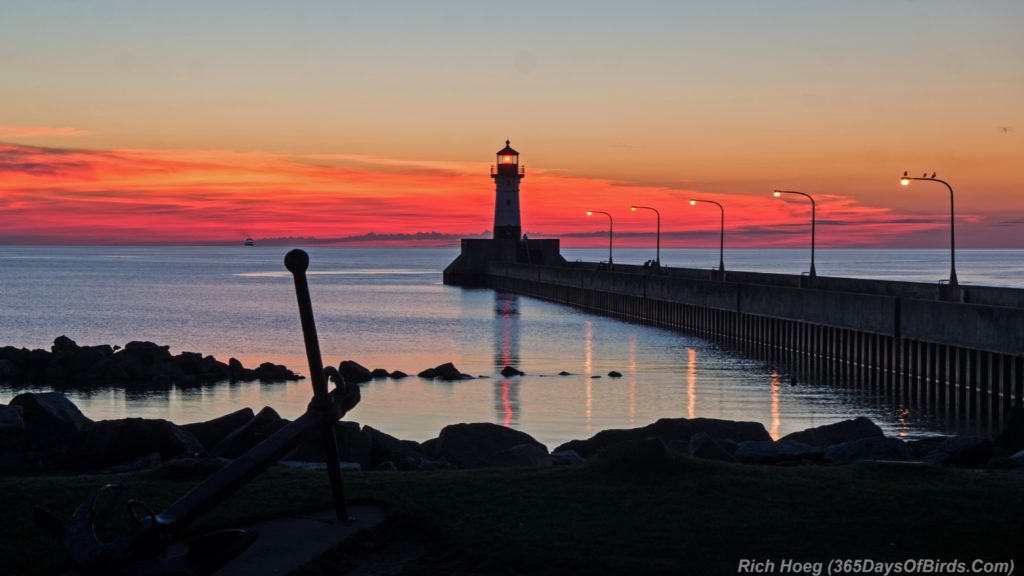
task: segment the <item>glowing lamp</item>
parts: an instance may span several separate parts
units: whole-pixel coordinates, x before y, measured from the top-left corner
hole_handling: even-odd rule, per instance
[[[773,193],[774,197],[778,198],[781,197],[781,192],[777,191],[776,191]]]
[[[691,206],[695,206],[697,202],[696,200],[692,199],[689,202]]]
[[[593,214],[593,212],[592,211],[588,211],[585,213],[589,216],[592,216]]]

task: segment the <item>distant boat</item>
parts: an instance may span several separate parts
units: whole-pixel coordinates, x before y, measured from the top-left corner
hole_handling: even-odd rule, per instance
[[[255,244],[254,240],[252,238],[248,238],[244,241],[244,245],[247,246],[254,246]]]

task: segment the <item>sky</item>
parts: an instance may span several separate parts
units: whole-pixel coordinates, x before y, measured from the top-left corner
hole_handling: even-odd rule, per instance
[[[947,247],[950,197],[944,185],[926,181],[900,187],[899,175],[936,172],[956,189],[957,246],[1024,248],[1024,33],[1024,3],[991,1],[509,2],[175,1],[1,1],[0,6],[0,243],[104,244],[238,242],[242,239],[302,238],[309,242],[450,243],[460,236],[481,235],[492,227],[494,192],[488,168],[507,137],[520,153],[527,175],[522,183],[523,227],[532,237],[561,237],[566,245],[602,245],[607,223],[584,215],[588,209],[612,212],[620,242],[643,246],[653,238],[653,214],[628,211],[632,203],[660,209],[664,246],[716,246],[719,216],[712,205],[689,206],[689,198],[715,199],[726,207],[727,243],[734,246],[804,246],[807,238],[810,204],[795,196],[773,198],[775,188],[805,191],[817,198],[818,244],[827,247]]]

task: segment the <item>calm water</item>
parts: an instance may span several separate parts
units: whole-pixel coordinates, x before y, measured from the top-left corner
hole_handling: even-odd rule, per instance
[[[463,372],[490,377],[447,384],[414,378],[377,381],[363,387],[363,401],[348,417],[406,439],[433,438],[446,423],[488,420],[526,431],[550,446],[607,428],[641,426],[662,417],[712,417],[761,421],[774,436],[856,415],[869,415],[890,432],[914,436],[953,427],[902,411],[883,400],[817,384],[780,385],[786,375],[702,339],[651,327],[634,325],[530,298],[442,286],[441,271],[458,249],[392,249],[311,248],[310,282],[325,364],[353,358],[370,368],[399,369],[411,373],[452,360]],[[210,353],[225,361],[233,355],[249,366],[268,359],[307,373],[292,283],[281,262],[286,249],[275,247],[0,247],[0,345],[47,347],[62,333],[83,344],[121,344],[136,339],[171,345],[173,353],[188,350]],[[168,419],[181,423],[204,420],[244,407],[272,406],[287,418],[301,414],[311,395],[309,381],[284,384],[227,384],[130,394],[114,390],[68,393],[87,415],[95,419],[137,416]],[[949,271],[945,251],[820,250],[817,265],[820,274],[935,282]],[[1024,287],[1024,250],[958,252],[960,282]],[[739,251],[727,253],[728,268],[797,273],[807,264],[805,250]],[[662,261],[671,266],[708,267],[718,261],[715,250],[663,250]],[[648,250],[617,250],[616,262],[641,263],[654,255]],[[599,250],[565,250],[568,259],[599,260],[607,254]],[[529,376],[506,380],[496,373],[505,364],[515,365]],[[623,379],[590,378],[612,370],[622,372]],[[0,402],[7,402],[17,391],[0,388]],[[574,376],[554,376],[564,369]]]

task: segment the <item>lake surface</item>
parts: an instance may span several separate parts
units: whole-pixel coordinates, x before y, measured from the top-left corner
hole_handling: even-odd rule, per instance
[[[457,255],[457,248],[311,248],[311,252],[310,285],[325,365],[351,358],[370,368],[399,369],[411,374],[451,360],[464,372],[487,377],[447,384],[415,378],[376,381],[363,386],[363,402],[347,417],[406,439],[426,440],[452,422],[490,421],[526,431],[550,447],[609,428],[642,426],[662,417],[709,417],[761,421],[774,436],[858,415],[868,415],[890,433],[912,436],[956,429],[956,424],[908,412],[884,400],[810,381],[793,386],[774,368],[702,339],[669,330],[632,324],[525,297],[442,286],[441,271]],[[286,247],[22,247],[0,246],[0,345],[48,348],[62,333],[82,344],[122,344],[135,339],[170,345],[172,354],[187,350],[240,359],[247,366],[270,360],[307,374],[292,280],[282,263]],[[244,407],[271,406],[290,419],[302,413],[311,396],[309,380],[283,384],[236,383],[133,393],[116,390],[72,391],[67,394],[93,419],[129,417],[165,418],[180,423],[205,420]],[[941,250],[818,250],[818,274],[936,282],[948,273],[948,253]],[[965,250],[957,253],[960,282],[1024,287],[1024,250]],[[798,273],[806,266],[806,250],[737,250],[726,253],[728,269]],[[662,250],[662,262],[673,267],[710,267],[718,262],[717,250]],[[651,250],[617,250],[616,262],[639,263],[654,256]],[[608,256],[606,250],[564,250],[567,259],[599,260]],[[496,372],[508,363],[528,373],[526,377],[505,379]],[[20,391],[0,387],[0,402],[6,402]],[[620,379],[606,377],[611,369],[623,373]]]

